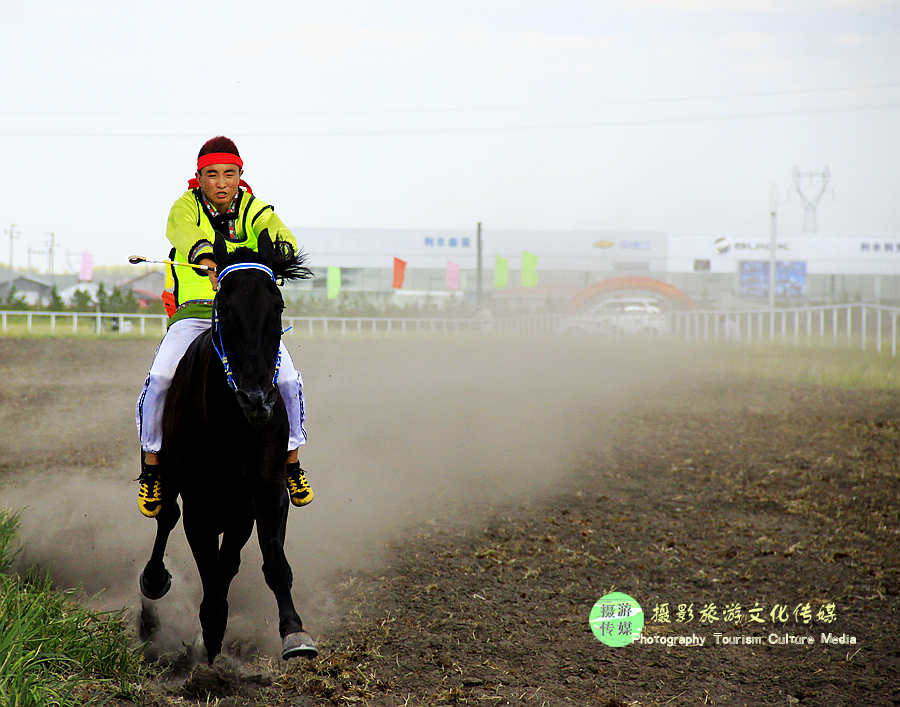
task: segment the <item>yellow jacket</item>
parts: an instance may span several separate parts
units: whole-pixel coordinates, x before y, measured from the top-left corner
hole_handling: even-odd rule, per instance
[[[273,207],[242,189],[238,190],[233,238],[223,215],[215,216],[206,210],[199,189],[189,189],[173,204],[168,217],[166,235],[173,247],[170,253],[170,260],[195,263],[202,258],[212,256],[214,239],[217,231],[224,237],[229,252],[241,246],[257,251],[259,234],[267,230],[272,241],[280,240],[289,244],[297,252],[296,239],[276,214]],[[168,266],[167,283],[171,281],[177,310],[170,318],[169,324],[187,317],[210,317],[214,292],[205,271],[181,267]]]

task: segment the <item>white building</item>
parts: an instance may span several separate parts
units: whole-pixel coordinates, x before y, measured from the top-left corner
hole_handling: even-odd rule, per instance
[[[606,279],[634,276],[650,277],[675,286],[697,300],[715,304],[750,303],[768,299],[769,236],[746,237],[723,234],[691,234],[627,231],[542,231],[485,229],[482,236],[482,288],[486,296],[520,296],[519,281],[523,250],[537,255],[541,297],[552,291],[563,297]],[[341,267],[343,290],[390,296],[394,256],[407,262],[404,289],[426,292],[447,292],[447,263],[459,265],[461,290],[470,298],[476,290],[477,256],[477,230],[405,229],[293,229],[319,278],[306,288],[324,289],[324,275],[328,265]],[[867,235],[790,235],[777,238],[776,293],[780,301],[900,301],[900,234]],[[498,256],[507,259],[509,268],[508,290],[494,292],[494,272]]]

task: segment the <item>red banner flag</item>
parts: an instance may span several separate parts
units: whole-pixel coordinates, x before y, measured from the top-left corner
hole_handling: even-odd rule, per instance
[[[392,287],[395,289],[399,289],[403,287],[407,262],[394,256],[393,263],[393,280]]]

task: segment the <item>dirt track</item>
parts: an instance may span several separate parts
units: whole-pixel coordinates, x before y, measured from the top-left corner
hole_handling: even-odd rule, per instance
[[[288,540],[299,610],[323,650],[316,662],[285,665],[253,654],[274,655],[278,647],[273,602],[261,579],[257,548],[249,546],[231,596],[229,634],[232,668],[161,671],[151,704],[206,703],[206,691],[233,704],[600,704],[897,704],[898,692],[898,493],[900,402],[895,394],[845,391],[728,378],[707,373],[696,355],[639,349],[603,349],[597,344],[404,340],[294,340],[291,348],[305,377],[311,445],[302,454],[318,496],[310,508],[292,511]],[[40,562],[65,585],[83,585],[101,607],[138,606],[136,578],[150,545],[154,525],[138,516],[134,503],[137,456],[131,409],[154,347],[146,341],[0,340],[0,489],[5,507],[30,506],[22,522],[27,562]],[[611,649],[595,639],[586,621],[594,601],[613,589],[634,596],[646,612],[645,636],[704,635],[704,646],[633,645]],[[158,605],[164,628],[152,647],[169,662],[195,631],[199,584],[182,536],[175,534],[168,559],[176,585]],[[763,645],[715,645],[715,634],[763,637]],[[768,645],[768,635],[813,636],[814,645]],[[740,603],[745,623],[724,620],[726,605]],[[820,643],[822,633],[856,638],[854,645]],[[676,620],[678,604],[694,604],[692,621]],[[759,604],[765,624],[747,624],[748,609]],[[668,624],[658,615],[666,602],[672,610]]]

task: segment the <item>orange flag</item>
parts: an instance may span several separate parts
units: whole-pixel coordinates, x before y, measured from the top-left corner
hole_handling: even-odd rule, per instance
[[[393,258],[393,280],[392,287],[395,289],[399,289],[403,287],[407,262],[396,257]]]

